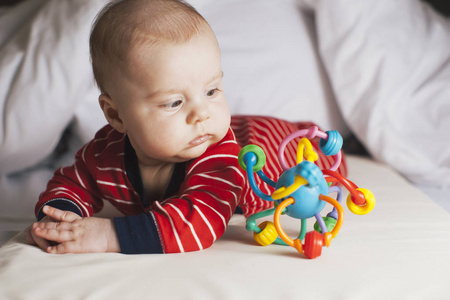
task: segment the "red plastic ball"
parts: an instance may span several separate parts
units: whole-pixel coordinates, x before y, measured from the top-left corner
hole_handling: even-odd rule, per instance
[[[307,258],[312,259],[313,259],[321,255],[322,249],[324,243],[322,235],[316,231],[312,231],[307,233],[305,237],[304,250],[304,254]]]

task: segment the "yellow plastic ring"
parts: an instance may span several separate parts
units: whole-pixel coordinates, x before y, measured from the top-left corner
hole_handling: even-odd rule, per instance
[[[366,201],[366,203],[365,204],[361,206],[354,203],[351,198],[351,194],[348,195],[347,200],[347,206],[350,211],[355,214],[362,215],[369,214],[367,213],[371,212],[374,207],[375,203],[375,197],[371,191],[367,189],[361,188],[360,188],[355,189],[361,192],[362,192]]]
[[[302,176],[296,175],[294,178],[294,183],[287,187],[281,187],[273,192],[271,195],[272,199],[277,200],[287,197],[293,193],[302,185],[308,184],[308,181],[304,178]]]
[[[313,149],[312,145],[309,139],[305,138],[303,138],[299,141],[297,149],[297,158],[296,163],[298,164],[302,162],[305,157],[307,161],[314,162],[318,159],[318,155],[317,154]]]
[[[275,226],[274,226],[273,222],[267,221],[266,221],[258,225],[258,227],[263,230],[262,231],[258,233],[254,232],[254,240],[259,244],[263,246],[266,246],[271,244],[275,241],[278,236],[278,233]]]

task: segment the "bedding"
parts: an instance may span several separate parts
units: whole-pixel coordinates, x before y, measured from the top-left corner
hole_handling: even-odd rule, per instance
[[[359,185],[372,190],[377,200],[376,207],[370,214],[362,216],[354,215],[346,208],[344,222],[340,232],[328,248],[323,248],[322,255],[314,260],[305,259],[292,247],[273,245],[263,247],[256,244],[251,233],[245,230],[245,219],[234,215],[224,236],[210,248],[199,252],[171,255],[76,254],[72,255],[49,255],[35,247],[27,245],[22,232],[0,249],[0,299],[59,299],[219,299],[447,299],[450,289],[448,282],[448,270],[450,266],[450,215],[440,208],[390,167],[366,158],[348,156],[349,178]],[[299,221],[283,215],[281,221],[287,233],[292,236],[298,235]]]
[[[312,261],[304,259],[292,248],[280,246],[258,247],[244,227],[245,221],[237,216],[233,218],[225,235],[208,250],[178,255],[146,255],[96,254],[53,256],[25,244],[23,230],[34,221],[33,211],[37,196],[42,191],[57,166],[71,163],[75,153],[105,122],[97,103],[98,91],[93,82],[88,55],[87,39],[92,19],[107,0],[26,0],[0,11],[0,245],[13,238],[0,249],[0,299],[113,299],[119,297],[143,299],[149,295],[153,298],[213,299],[220,298],[352,299],[448,299],[447,270],[450,266],[450,226],[449,147],[450,47],[449,20],[439,15],[424,3],[414,0],[383,1],[303,0],[189,0],[204,15],[216,32],[222,51],[225,89],[232,113],[270,115],[295,121],[314,121],[324,130],[338,129],[344,137],[356,136],[374,159],[349,156],[349,178],[373,191],[377,199],[375,210],[367,216],[355,216],[346,209],[343,228],[330,247],[323,249],[322,256]],[[287,217],[281,221],[290,234],[298,234],[299,222]],[[109,206],[100,216],[111,216],[117,213]]]
[[[394,1],[345,1],[305,0],[303,4],[314,12],[320,54],[335,93],[335,98],[347,124],[375,159],[388,163],[414,183],[424,185],[450,189],[450,83],[450,20],[438,14],[429,6],[417,1],[404,0]]]

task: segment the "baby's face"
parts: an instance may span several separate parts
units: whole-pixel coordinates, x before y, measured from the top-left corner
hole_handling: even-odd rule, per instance
[[[177,162],[190,160],[203,154],[208,147],[222,139],[227,133],[230,123],[230,115],[227,103],[223,92],[220,50],[212,32],[195,36],[189,42],[182,44],[143,45],[135,48],[130,57],[129,72],[130,76],[123,80],[124,84],[115,96],[118,100],[119,113],[124,125],[124,130],[128,135],[141,164],[154,165],[166,162]]]

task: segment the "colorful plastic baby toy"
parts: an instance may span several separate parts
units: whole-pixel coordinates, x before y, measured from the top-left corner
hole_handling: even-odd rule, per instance
[[[268,178],[262,170],[266,160],[265,152],[257,145],[247,145],[239,152],[239,164],[246,171],[250,185],[257,196],[264,200],[274,201],[275,207],[255,214],[247,218],[246,229],[254,232],[254,238],[257,243],[264,246],[274,243],[292,246],[300,253],[311,259],[320,256],[324,245],[328,247],[332,239],[336,237],[342,225],[344,212],[341,205],[342,188],[330,185],[335,182],[340,183],[350,192],[347,198],[347,206],[351,212],[362,215],[370,212],[375,204],[375,197],[369,190],[358,187],[352,182],[336,172],[341,162],[343,139],[337,131],[321,132],[316,125],[307,129],[296,131],[285,138],[280,145],[278,152],[279,161],[284,171],[276,183]],[[299,236],[294,240],[287,235],[280,224],[281,213],[301,220],[301,228]],[[314,151],[310,140],[316,137],[320,138],[319,147],[321,152],[327,156],[336,156],[333,166],[328,169],[321,170],[314,162],[318,159],[318,154]],[[287,144],[294,139],[302,137],[298,144],[297,151],[296,166],[289,168],[284,159],[284,150]],[[263,193],[257,186],[254,173],[257,173],[262,180],[275,189],[271,195]],[[316,217],[316,221],[313,231],[306,233],[307,219]],[[274,222],[267,221],[256,226],[256,219],[268,216],[273,214]],[[335,208],[324,217],[320,214],[327,202]],[[336,199],[327,195],[330,193],[337,193]]]

